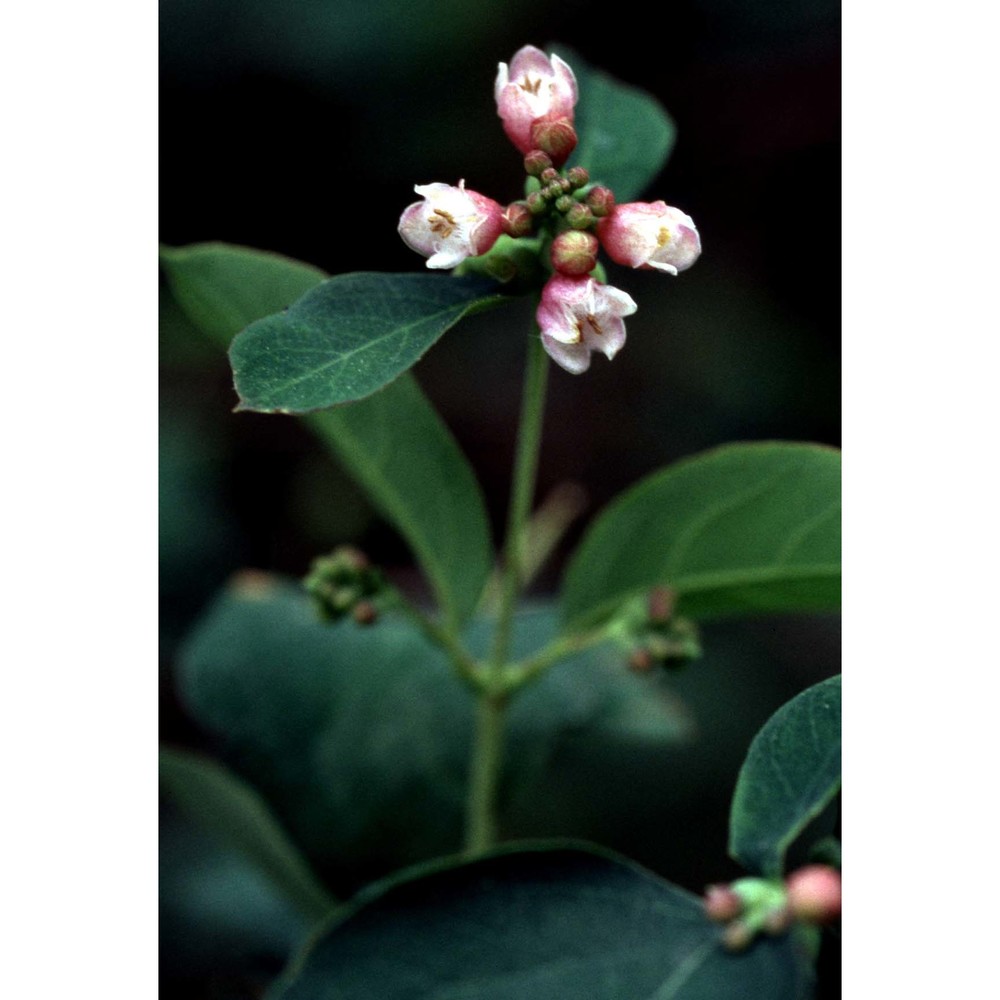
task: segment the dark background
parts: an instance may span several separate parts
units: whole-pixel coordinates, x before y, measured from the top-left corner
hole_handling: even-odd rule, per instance
[[[623,487],[671,460],[726,441],[777,438],[839,444],[840,66],[839,6],[832,0],[693,0],[657,5],[655,17],[634,15],[625,4],[514,2],[279,0],[161,0],[161,241],[171,245],[217,239],[286,253],[334,273],[350,270],[419,271],[423,262],[400,242],[395,226],[417,183],[465,181],[503,203],[520,196],[521,166],[496,117],[492,89],[496,67],[525,43],[569,45],[591,63],[655,95],[678,124],[677,148],[645,197],[664,200],[692,214],[702,235],[703,257],[679,278],[608,267],[609,280],[637,299],[624,351],[610,364],[599,356],[583,377],[552,368],[538,497],[567,480],[583,486],[590,516]],[[231,572],[246,565],[301,576],[313,556],[346,539],[359,542],[401,582],[419,588],[405,548],[294,419],[230,413],[235,402],[226,360],[190,330],[165,296],[161,319],[161,397],[162,739],[175,744],[207,745],[173,695],[172,668],[179,639]],[[726,809],[741,756],[758,725],[787,697],[839,669],[838,628],[833,618],[798,617],[718,627],[706,632],[707,658],[676,683],[698,715],[702,739],[658,808],[672,833],[653,843],[594,811],[582,829],[690,888],[738,873],[725,856]],[[532,328],[531,306],[523,304],[475,318],[444,337],[415,370],[481,477],[498,535],[505,512],[525,336]],[[172,938],[168,900],[164,960],[165,987],[193,996],[251,996],[250,985],[208,973],[219,957]],[[536,588],[551,593],[585,517]],[[836,996],[835,948],[826,947],[824,995]]]

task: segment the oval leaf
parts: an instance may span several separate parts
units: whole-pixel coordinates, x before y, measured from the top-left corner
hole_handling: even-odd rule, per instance
[[[460,318],[501,301],[492,282],[480,278],[414,274],[359,273],[335,276],[303,296],[285,311],[254,322],[234,339],[229,352],[241,409],[263,412],[303,413],[367,397],[408,369]]]
[[[378,509],[402,534],[428,577],[449,625],[454,628],[471,616],[494,561],[488,519],[478,482],[454,439],[412,377],[402,376],[381,392],[349,406],[308,415],[304,419],[369,495]],[[287,305],[324,279],[323,273],[301,262],[242,247],[213,243],[160,251],[175,297],[190,318],[224,349],[239,330]]]
[[[193,718],[217,736],[233,766],[259,789],[316,868],[341,892],[400,866],[460,849],[469,751],[474,727],[474,704],[439,650],[406,620],[388,616],[373,628],[359,628],[351,620],[332,626],[321,624],[300,589],[260,575],[240,581],[216,603],[191,637],[180,659],[179,685]],[[538,781],[568,745],[597,754],[627,743],[646,755],[689,734],[690,720],[669,697],[623,668],[618,650],[594,649],[556,665],[511,704],[503,795],[504,807],[527,809],[531,802],[547,804],[551,797]],[[556,616],[549,608],[519,613],[515,625],[514,656],[528,655],[556,634]],[[466,641],[473,653],[486,654],[494,622],[479,619],[467,630]]]
[[[450,628],[456,629],[473,614],[495,561],[490,530],[480,487],[460,448],[411,375],[404,376],[374,395],[351,405],[304,416],[308,425],[337,455],[351,475],[361,484],[382,514],[401,532],[427,575]]]
[[[274,885],[309,919],[317,919],[328,913],[336,902],[321,885],[258,793],[225,767],[197,754],[175,749],[161,748],[159,766],[161,784],[174,802],[193,822],[215,836],[220,843],[238,850],[268,876]]]
[[[719,926],[708,922],[696,897],[633,866],[596,852],[563,848],[505,852],[475,862],[402,877],[373,889],[296,961],[272,1000],[308,1000],[334,996],[341,1000],[467,1000],[526,1000],[626,1000],[794,1000],[808,995],[812,978],[808,962],[792,937],[760,940],[739,956],[722,949]]]
[[[612,188],[619,203],[633,200],[647,188],[663,167],[674,145],[677,130],[672,120],[654,97],[591,67],[575,53],[561,50],[560,54],[573,69],[578,81],[579,98],[575,111],[575,125],[579,139],[572,161],[587,168],[592,181]]]
[[[191,320],[218,344],[226,348],[235,334],[256,320],[287,307],[326,278],[324,272],[305,263],[271,253],[217,242],[175,248],[161,247],[160,258],[175,298]]]
[[[836,795],[841,783],[841,677],[836,676],[811,687],[780,708],[768,721],[754,739],[739,775],[731,809],[729,853],[749,870],[772,876],[781,875],[785,851],[803,829]]]
[[[725,446],[682,461],[648,477],[611,504],[591,527],[565,573],[562,597],[564,616],[572,629],[612,618],[626,602],[656,585],[670,585],[679,595],[678,611],[696,619],[734,613],[837,609],[840,598],[840,452],[816,445],[768,442]]]

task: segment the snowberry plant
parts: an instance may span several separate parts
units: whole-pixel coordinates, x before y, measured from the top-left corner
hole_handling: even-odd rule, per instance
[[[652,472],[596,516],[564,572],[557,600],[524,604],[523,594],[564,524],[534,498],[549,364],[584,379],[596,352],[612,360],[626,345],[626,322],[642,305],[608,281],[601,253],[617,266],[677,276],[697,263],[703,247],[693,218],[664,201],[634,201],[659,174],[673,142],[673,125],[653,99],[582,64],[528,45],[497,70],[493,97],[524,186],[515,200],[495,199],[459,177],[415,185],[420,200],[402,209],[398,234],[427,264],[419,273],[324,275],[308,264],[220,243],[163,249],[162,260],[174,297],[195,324],[229,349],[240,410],[298,415],[328,445],[410,547],[434,602],[407,595],[361,552],[347,545],[318,557],[300,584],[257,572],[240,574],[194,630],[179,665],[181,695],[195,719],[218,739],[225,763],[166,748],[160,757],[164,786],[175,801],[255,861],[311,924],[286,971],[270,988],[271,999],[421,997],[779,999],[811,996],[820,928],[840,917],[839,848],[827,835],[810,858],[801,842],[834,807],[840,784],[840,677],[810,687],[777,711],[754,741],[734,785],[728,844],[748,875],[695,896],[598,846],[566,842],[516,842],[504,837],[511,811],[545,799],[548,762],[567,732],[610,743],[626,734],[653,752],[681,736],[687,722],[663,693],[666,674],[700,655],[716,616],[835,610],[839,605],[839,454],[826,446],[771,441],[729,444]],[[409,370],[459,320],[523,296],[533,296],[536,327],[510,333],[525,343],[527,358],[505,537],[495,557],[483,497],[469,464]],[[793,842],[807,865],[786,871]]]

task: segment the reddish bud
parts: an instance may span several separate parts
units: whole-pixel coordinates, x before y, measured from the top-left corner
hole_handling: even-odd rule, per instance
[[[528,152],[524,159],[524,166],[527,174],[535,177],[539,177],[547,170],[552,169],[552,162],[550,157],[546,153],[539,149]]]
[[[587,206],[574,201],[569,207],[566,212],[566,222],[574,229],[585,230],[590,228],[596,220],[591,211]]]
[[[824,865],[809,865],[795,872],[788,878],[786,883],[788,907],[794,917],[810,923],[825,924],[834,920],[841,914],[841,876],[836,870]]]
[[[599,242],[593,234],[574,230],[569,230],[556,237],[551,246],[551,260],[556,271],[566,276],[577,277],[589,274],[596,265]]]
[[[609,188],[601,186],[596,186],[587,194],[586,203],[591,209],[595,216],[599,217],[603,217],[609,214],[613,209],[615,205],[615,197],[613,193]]]
[[[658,586],[651,591],[648,598],[648,615],[651,622],[659,624],[666,624],[673,616],[676,600],[676,594],[671,588],[664,586]]]
[[[740,915],[743,911],[743,903],[739,896],[727,885],[723,884],[711,885],[706,888],[703,902],[704,912],[709,919],[721,923],[727,923]]]
[[[566,161],[577,145],[578,137],[570,119],[564,117],[552,119],[540,119],[534,122],[531,127],[532,145],[548,154],[556,167],[561,167]]]
[[[734,921],[725,927],[722,937],[722,942],[725,949],[731,952],[742,952],[748,947],[754,936],[753,930],[745,924],[739,921]]]
[[[573,190],[583,188],[589,181],[589,172],[583,166],[574,166],[567,171],[567,178]]]
[[[762,926],[764,931],[768,934],[774,936],[782,934],[788,930],[792,922],[792,914],[787,906],[782,906],[769,912],[765,917]]]
[[[378,612],[374,605],[368,601],[360,601],[354,607],[352,613],[354,619],[357,624],[364,626],[368,626],[374,624],[378,617]]]
[[[525,203],[532,215],[539,215],[545,212],[547,208],[547,202],[544,192],[538,191],[528,195]]]
[[[559,172],[554,167],[550,166],[538,175],[540,181],[544,184],[549,184],[560,179]]]
[[[641,648],[633,650],[629,657],[628,665],[631,670],[637,673],[647,673],[652,669],[653,663],[653,659],[648,650]]]
[[[516,238],[528,235],[532,232],[534,224],[534,217],[528,205],[522,200],[511,204],[506,207],[502,216],[503,232],[512,237]]]

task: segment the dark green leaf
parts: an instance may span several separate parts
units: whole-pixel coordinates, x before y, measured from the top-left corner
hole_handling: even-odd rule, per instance
[[[473,702],[442,654],[406,621],[388,617],[366,630],[349,621],[330,627],[319,622],[299,589],[252,578],[222,597],[193,634],[181,661],[180,686],[193,716],[221,738],[233,765],[263,793],[311,861],[340,890],[404,865],[460,848],[469,750],[473,731]],[[606,749],[617,740],[646,745],[650,754],[690,732],[689,719],[648,680],[624,670],[620,652],[596,649],[558,664],[511,705],[503,796],[505,806],[525,807],[526,798],[544,804],[548,797],[537,783],[567,739],[577,748],[593,744]],[[522,612],[516,624],[514,655],[525,656],[554,635],[556,622],[551,610]],[[493,623],[476,621],[466,637],[475,652],[487,651]]]
[[[484,502],[477,482],[459,447],[412,377],[403,376],[380,392],[352,405],[305,416],[305,420],[367,492],[381,513],[402,533],[427,575],[448,621],[453,626],[465,621],[472,613],[493,564],[493,552]],[[310,266],[259,251],[217,243],[163,250],[161,256],[177,298],[193,320],[224,349],[236,333],[254,321],[283,308],[323,279],[323,274]]]
[[[679,593],[678,612],[696,618],[735,613],[837,609],[840,598],[840,453],[832,449],[808,444],[769,442],[724,446],[677,463],[639,482],[598,516],[571,562],[564,579],[562,599],[565,618],[573,629],[613,617],[626,602],[656,585],[669,585]]]
[[[255,320],[287,307],[326,278],[323,272],[307,264],[275,254],[223,243],[213,242],[175,248],[161,247],[160,258],[175,297],[190,319],[219,345],[226,349],[235,334]]]
[[[478,482],[454,439],[410,374],[403,376],[374,395],[351,405],[309,415],[304,418],[317,435],[334,450],[345,467],[363,487],[386,518],[403,534],[429,579],[450,626],[454,628],[465,622],[473,613],[495,560],[485,506]]]
[[[815,685],[788,702],[771,717],[754,739],[740,773],[732,802],[729,849],[731,855],[750,870],[774,877],[781,873],[786,849],[811,820],[833,799],[841,785],[841,678],[837,676]]]
[[[573,52],[559,51],[573,69],[578,81],[579,98],[575,113],[575,125],[580,139],[571,161],[587,168],[593,182],[611,187],[619,204],[633,200],[645,190],[662,169],[674,145],[676,130],[673,122],[654,97],[589,66]]]
[[[330,911],[336,903],[319,882],[259,794],[228,769],[200,755],[176,749],[161,748],[159,765],[161,783],[177,806],[195,823],[213,835],[223,844],[239,851],[265,873],[279,890],[309,919],[318,919]]]
[[[352,273],[333,277],[306,294],[285,311],[254,322],[234,339],[229,352],[242,409],[270,412],[301,413],[367,397],[408,369],[460,318],[499,302],[494,283],[480,278],[417,274]]]
[[[762,939],[737,956],[721,947],[719,927],[705,919],[698,898],[634,866],[597,852],[565,848],[503,852],[477,862],[416,872],[377,887],[297,959],[273,1000],[411,1000],[542,1000],[798,1000],[810,994],[812,978],[810,965],[792,937]]]

